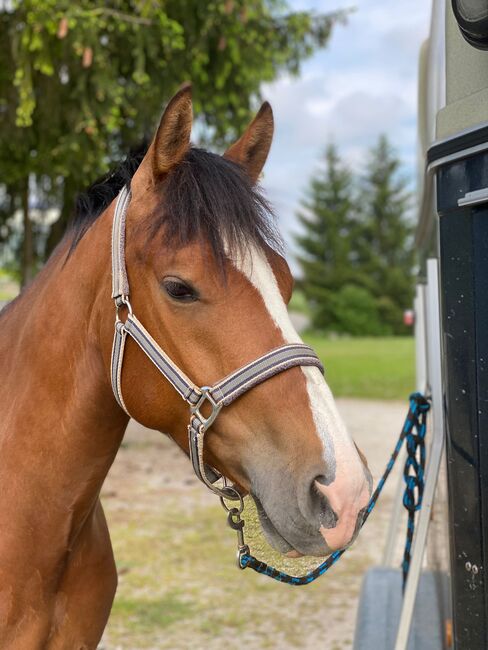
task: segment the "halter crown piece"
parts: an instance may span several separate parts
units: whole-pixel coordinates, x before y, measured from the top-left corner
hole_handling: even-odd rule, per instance
[[[131,198],[130,188],[125,186],[117,196],[112,229],[112,295],[116,308],[115,330],[111,361],[111,380],[114,394],[120,406],[129,414],[123,398],[121,380],[126,339],[128,335],[133,339],[189,406],[190,420],[188,427],[190,456],[195,474],[210,489],[222,498],[240,501],[240,509],[235,508],[229,509],[229,523],[235,522],[233,527],[244,523],[233,521],[242,511],[242,498],[237,489],[229,484],[225,477],[204,462],[203,453],[205,433],[213,423],[223,406],[228,406],[242,394],[276,374],[295,366],[316,366],[323,372],[322,364],[312,349],[305,344],[287,344],[272,350],[238,369],[211,386],[197,386],[187,376],[169,357],[134,315],[129,299],[130,292],[125,261],[126,214]],[[126,306],[128,314],[125,321],[120,320],[119,311],[122,306]],[[202,406],[207,402],[212,411],[207,417],[202,414]]]

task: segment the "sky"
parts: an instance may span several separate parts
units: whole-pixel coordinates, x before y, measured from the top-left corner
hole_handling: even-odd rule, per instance
[[[345,160],[356,170],[360,169],[370,148],[381,133],[386,133],[404,163],[403,173],[413,181],[415,175],[417,91],[417,64],[420,45],[428,35],[431,5],[431,0],[288,0],[292,9],[325,12],[355,7],[346,24],[336,26],[327,48],[311,57],[303,66],[299,78],[285,76],[263,87],[263,98],[271,102],[275,118],[275,134],[272,149],[264,171],[263,184],[267,194],[275,208],[293,267],[293,233],[299,230],[296,213],[309,179],[319,165],[320,158],[329,142],[334,142]]]

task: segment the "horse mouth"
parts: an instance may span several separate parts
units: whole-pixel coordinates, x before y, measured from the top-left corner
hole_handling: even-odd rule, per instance
[[[303,557],[303,554],[295,549],[278,531],[269,517],[261,502],[257,496],[251,493],[251,495],[255,503],[259,518],[260,523],[265,537],[272,547],[279,552],[289,558],[294,558]]]
[[[323,557],[329,556],[333,549],[329,548],[322,533],[317,529],[314,535],[313,529],[304,522],[304,528],[303,532],[304,538],[299,540],[296,546],[288,541],[279,531],[271,519],[261,501],[255,494],[250,493],[255,503],[263,533],[267,541],[272,547],[272,548],[288,558],[297,558],[306,556]],[[367,508],[364,508],[359,514],[353,535],[350,541],[340,548],[345,549],[352,545],[361,527]]]

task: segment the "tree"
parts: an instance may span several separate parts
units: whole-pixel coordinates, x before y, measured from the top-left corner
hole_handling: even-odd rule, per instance
[[[300,250],[298,258],[303,274],[300,283],[312,312],[312,323],[316,328],[358,335],[380,335],[405,333],[406,329],[403,323],[403,311],[411,306],[413,295],[413,267],[412,224],[409,218],[410,196],[406,187],[406,181],[399,174],[401,163],[384,135],[372,150],[363,178],[357,178],[343,165],[334,146],[329,146],[325,158],[325,167],[312,179],[299,218],[304,232],[295,238]]]
[[[326,329],[343,328],[337,317],[335,296],[345,284],[354,284],[357,274],[352,247],[354,235],[358,227],[353,198],[353,185],[351,172],[341,163],[335,145],[329,145],[325,153],[324,166],[311,181],[298,216],[304,232],[295,238],[300,250],[298,258],[303,274],[301,285],[312,310],[312,320],[315,327]]]
[[[67,222],[76,190],[90,183],[128,150],[150,134],[164,103],[184,80],[191,80],[194,88],[194,104],[206,139],[222,143],[226,136],[233,137],[246,121],[258,99],[261,82],[271,81],[284,71],[298,73],[301,62],[319,47],[326,46],[333,24],[344,17],[343,13],[323,15],[290,11],[282,0],[167,0],[163,3],[140,0],[109,0],[103,3],[87,0],[72,3],[67,0],[12,0],[1,5],[0,14],[0,178],[11,205],[18,205],[24,213],[23,274],[25,280],[32,273],[34,237],[29,211],[34,196],[36,204],[55,198],[61,208],[59,220],[51,228],[47,252],[59,241]]]
[[[412,305],[414,286],[413,276],[414,252],[412,239],[413,231],[413,223],[409,215],[411,196],[407,189],[407,180],[400,174],[401,163],[391,146],[386,136],[381,135],[377,144],[371,151],[366,173],[364,177],[361,197],[362,219],[360,236],[358,238],[358,261],[362,269],[362,283],[376,298],[382,321],[395,333],[405,333],[406,329],[403,323],[403,312]]]

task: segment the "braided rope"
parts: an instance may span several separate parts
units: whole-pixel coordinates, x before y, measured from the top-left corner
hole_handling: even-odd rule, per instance
[[[405,480],[407,484],[408,495],[404,499],[408,504],[409,517],[407,538],[404,561],[402,565],[404,580],[408,574],[411,543],[413,537],[415,512],[420,509],[422,501],[424,469],[425,465],[425,437],[427,413],[431,405],[421,393],[413,393],[410,397],[409,409],[397,443],[367,507],[363,516],[362,527],[373,510],[397,459],[403,443],[406,438],[408,456],[405,468]],[[280,571],[261,561],[248,553],[243,553],[239,558],[239,564],[242,569],[250,567],[255,571],[278,581],[298,586],[311,583],[328,571],[348,549],[333,552],[321,565],[306,574],[301,576],[293,576]],[[421,450],[417,461],[417,448]],[[416,500],[414,494],[416,488],[418,492]]]
[[[403,504],[408,513],[405,548],[402,565],[403,587],[404,589],[409,570],[411,558],[411,549],[415,527],[415,513],[421,508],[424,489],[424,478],[426,454],[425,447],[426,421],[426,411],[421,410],[418,416],[418,420],[415,428],[407,438],[406,441],[407,457],[404,468],[404,475],[405,489],[403,499]]]

